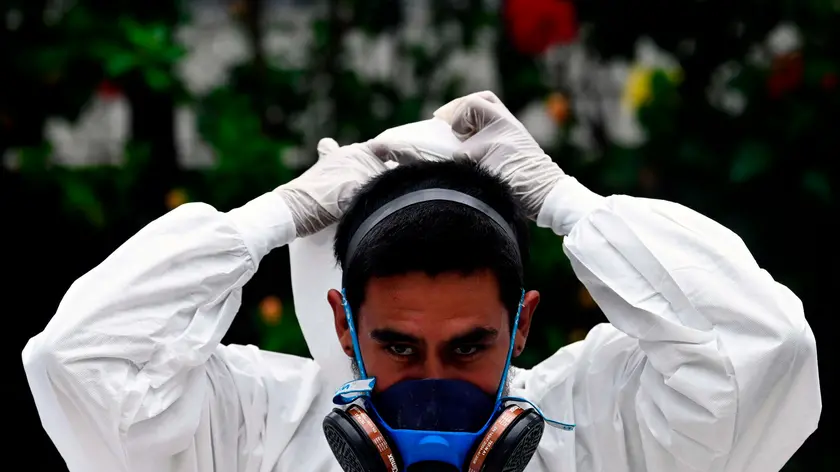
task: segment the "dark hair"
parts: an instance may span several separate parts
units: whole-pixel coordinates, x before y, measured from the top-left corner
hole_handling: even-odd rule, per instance
[[[343,271],[342,283],[354,315],[363,302],[368,281],[374,277],[383,277],[421,271],[431,276],[454,271],[466,275],[482,270],[490,270],[498,281],[501,300],[512,317],[516,312],[524,282],[523,263],[528,260],[529,252],[527,220],[510,187],[494,175],[471,162],[444,161],[440,162],[420,162],[398,166],[377,176],[359,190],[338,225],[334,245],[335,255]],[[387,203],[407,193],[428,188],[452,189],[477,198],[491,207],[511,226],[517,238],[514,243],[491,218],[469,206],[449,201],[429,201],[408,206],[387,217],[374,227],[359,244],[348,267],[345,259],[350,239],[367,217]]]

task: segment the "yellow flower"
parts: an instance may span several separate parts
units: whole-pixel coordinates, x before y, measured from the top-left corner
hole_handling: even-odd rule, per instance
[[[667,70],[661,69],[656,69],[637,65],[632,67],[627,79],[624,90],[623,101],[625,105],[634,110],[648,103],[652,98],[652,81],[653,77],[656,72],[663,72],[673,84],[679,84],[683,79],[683,71],[679,67]]]
[[[260,315],[264,323],[271,326],[276,325],[279,323],[282,317],[282,302],[277,296],[267,296],[261,301],[259,309]]]
[[[546,101],[546,106],[549,116],[551,116],[556,123],[561,124],[565,122],[569,115],[569,103],[567,98],[563,94],[555,92],[550,95],[549,96]]]
[[[583,308],[590,309],[597,307],[597,305],[586,288],[582,285],[580,285],[578,293],[578,302]]]
[[[186,191],[184,189],[176,188],[167,193],[166,198],[166,205],[170,210],[175,208],[189,201]]]
[[[587,330],[578,328],[571,331],[568,336],[568,343],[572,343],[580,341],[585,339],[588,332]]]
[[[637,109],[642,105],[650,101],[652,97],[651,84],[654,70],[650,68],[638,66],[634,66],[629,73],[625,86],[623,100],[626,105],[632,109]]]

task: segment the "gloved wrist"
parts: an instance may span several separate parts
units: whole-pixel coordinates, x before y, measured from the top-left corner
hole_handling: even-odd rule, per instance
[[[528,218],[532,220],[536,220],[547,198],[561,180],[567,176],[557,164],[553,162],[549,156],[543,154],[520,159],[511,159],[504,162],[500,174],[513,190],[515,197],[519,200],[525,211]]]
[[[568,235],[579,221],[603,205],[606,198],[591,191],[573,177],[564,174],[557,182],[547,195],[537,217],[536,222],[538,226],[550,228],[557,234],[563,236]]]
[[[291,212],[284,200],[278,197],[276,193],[270,192],[260,196],[240,207],[229,211],[228,214],[249,250],[255,263],[259,263],[261,259],[273,249],[290,243],[295,237],[295,229]]]
[[[289,209],[294,223],[296,237],[305,237],[316,233],[336,222],[337,218],[332,215],[325,209],[313,198],[305,192],[300,189],[290,186],[281,186],[275,190]]]

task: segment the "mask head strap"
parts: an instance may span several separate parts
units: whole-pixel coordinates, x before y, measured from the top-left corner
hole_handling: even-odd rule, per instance
[[[402,209],[415,204],[431,201],[449,201],[459,203],[472,208],[482,213],[495,222],[510,240],[517,254],[517,259],[521,261],[516,235],[511,226],[491,207],[477,198],[455,190],[438,188],[433,188],[410,192],[387,203],[368,216],[357,229],[350,240],[344,260],[344,266],[347,267],[352,260],[361,242],[374,227],[389,216]]]

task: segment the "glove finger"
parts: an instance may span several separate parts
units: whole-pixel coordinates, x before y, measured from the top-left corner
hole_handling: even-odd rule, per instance
[[[469,161],[477,163],[484,164],[485,158],[492,147],[492,143],[481,139],[472,139],[462,144],[453,154],[453,160],[458,161]]]
[[[498,104],[502,104],[501,100],[491,91],[486,90],[484,91],[478,92],[472,95],[477,96],[490,102]]]
[[[411,144],[399,142],[375,141],[369,142],[369,148],[373,154],[383,162],[393,161],[399,164],[405,164],[424,160],[418,149]]]
[[[318,141],[317,147],[317,151],[319,160],[324,158],[330,154],[340,149],[340,146],[333,138],[327,137]]]
[[[481,91],[457,98],[438,108],[433,114],[433,116],[446,122],[451,125],[456,116],[456,112],[461,104],[468,99],[477,97],[492,103],[501,104],[501,100],[491,91]]]
[[[452,157],[454,162],[455,161],[460,162],[471,161],[473,160],[469,152],[464,150],[462,150],[454,152]]]
[[[464,141],[479,132],[491,123],[497,121],[505,110],[501,104],[495,104],[477,95],[472,95],[464,99],[459,105],[457,109],[454,113],[453,119],[450,125],[454,134],[461,140]]]
[[[455,111],[459,105],[464,99],[466,97],[460,97],[462,98],[457,98],[438,108],[433,114],[434,117],[442,120],[451,126],[453,116]]]

